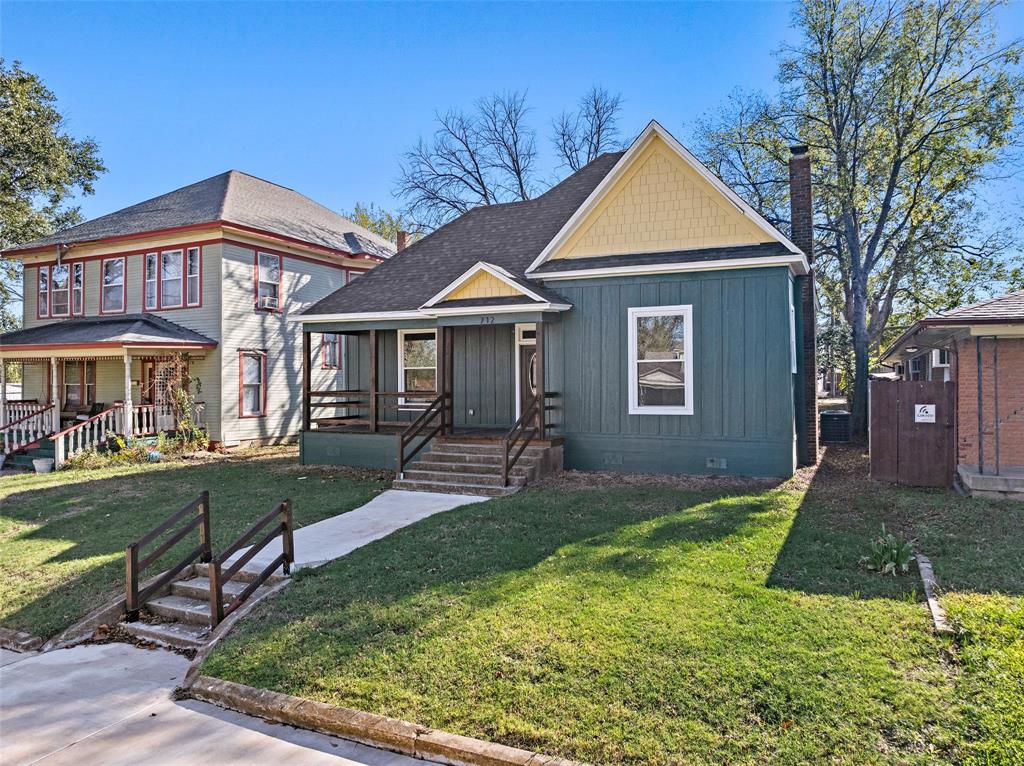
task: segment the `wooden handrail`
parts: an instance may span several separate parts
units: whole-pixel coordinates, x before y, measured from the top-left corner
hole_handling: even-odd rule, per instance
[[[540,404],[542,398],[538,395],[533,395],[515,423],[502,439],[503,456],[502,465],[502,486],[508,486],[510,473],[529,444],[539,433],[539,421],[544,415],[544,409]],[[514,454],[510,455],[510,452],[524,435],[525,437]],[[534,426],[526,425],[534,420]]]
[[[31,418],[37,417],[42,414],[52,409],[56,406],[55,404],[53,405],[45,405],[34,411],[14,421],[0,425],[0,431],[12,429],[19,424]]]
[[[16,420],[0,426],[0,454],[5,455],[12,453],[36,441],[46,438],[53,430],[52,417],[48,414],[58,405],[54,404],[40,406],[35,410]]]
[[[137,621],[141,606],[152,594],[172,581],[186,568],[198,560],[209,563],[212,559],[209,492],[204,490],[197,498],[169,517],[126,548],[126,612],[128,621]],[[140,589],[140,574],[198,526],[200,545],[193,549],[182,559],[152,582]],[[144,546],[156,540],[186,518],[190,520],[140,561],[140,552]]]
[[[310,396],[320,397],[327,396],[362,396],[369,397],[374,395],[379,398],[384,397],[412,397],[421,398],[429,396],[435,396],[439,393],[435,390],[423,390],[394,392],[382,391],[374,392],[363,390],[335,390],[331,391],[313,391],[309,392]]]
[[[434,398],[417,418],[398,436],[397,476],[400,480],[403,476],[405,465],[432,439],[444,428],[446,411],[450,394],[446,393],[441,393]],[[420,442],[407,456],[406,449],[416,437],[420,435],[424,436]],[[427,433],[422,433],[438,415],[442,420]]]
[[[289,575],[291,566],[294,562],[293,515],[290,500],[286,499],[254,523],[221,553],[211,558],[208,573],[210,592],[210,625],[215,627],[237,608],[280,567],[285,575]],[[252,579],[246,587],[226,605],[224,601],[224,587],[257,554],[279,536],[282,540],[282,553]],[[223,568],[229,558],[249,543],[257,534],[269,526],[269,532],[228,566]],[[278,524],[270,526],[276,517]]]

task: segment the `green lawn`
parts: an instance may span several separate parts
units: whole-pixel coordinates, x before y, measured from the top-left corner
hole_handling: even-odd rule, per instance
[[[12,475],[0,477],[0,625],[45,637],[54,636],[124,588],[124,547],[206,489],[211,492],[211,515],[214,549],[228,545],[257,518],[283,499],[292,499],[296,526],[303,526],[364,504],[386,484],[364,474],[342,469],[299,467],[294,447],[241,451],[201,460],[93,470],[71,470],[45,475]],[[163,559],[168,565],[195,546],[198,538],[189,537]],[[159,562],[147,573],[159,573]]]
[[[321,569],[301,572],[294,586],[261,607],[206,661],[205,672],[222,678],[405,719],[450,731],[596,763],[632,764],[877,763],[1021,763],[1021,614],[1024,607],[1024,551],[1020,544],[1024,504],[964,500],[949,492],[888,489],[863,479],[864,460],[851,450],[833,450],[817,474],[770,489],[715,489],[703,481],[692,490],[652,482],[641,486],[586,488],[569,480],[432,517]],[[885,578],[861,570],[858,559],[884,520],[891,529],[911,533],[933,561],[952,612],[965,629],[961,642],[932,635],[917,575]]]

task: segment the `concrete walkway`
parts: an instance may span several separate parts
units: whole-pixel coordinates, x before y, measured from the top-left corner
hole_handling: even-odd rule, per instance
[[[487,497],[397,490],[386,490],[364,505],[352,511],[338,515],[299,529],[294,533],[295,569],[320,566],[397,530],[435,514],[468,504],[486,501]],[[245,565],[244,569],[258,572],[271,563],[281,551],[277,545],[269,545]],[[244,549],[229,561],[233,561],[249,549]]]
[[[206,763],[246,766],[257,763],[311,766],[414,766],[421,761],[336,738],[267,722],[195,701],[173,701],[169,694],[183,679],[189,660],[171,652],[141,649],[125,644],[87,645],[40,654],[19,655],[4,651],[0,658],[0,762],[6,766],[103,764],[107,766],[131,766],[143,762],[149,766]]]

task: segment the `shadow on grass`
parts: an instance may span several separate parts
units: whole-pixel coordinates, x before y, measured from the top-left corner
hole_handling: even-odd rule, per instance
[[[97,472],[77,471],[54,475],[59,484],[31,476],[21,481],[29,486],[3,497],[0,513],[0,603],[6,604],[0,624],[46,637],[57,633],[112,597],[123,585],[125,548],[207,488],[211,493],[211,526],[215,551],[233,541],[252,521],[285,497],[292,498],[296,524],[300,527],[364,504],[383,488],[382,482],[346,475],[345,470],[299,467],[293,456],[253,460],[222,459]],[[197,544],[198,531],[177,544],[146,571],[152,575],[176,561]],[[0,493],[14,485],[0,484]]]
[[[855,446],[829,446],[810,484],[767,581],[768,586],[818,594],[849,595],[864,598],[921,597],[921,583],[915,568],[906,576],[880,576],[861,567],[860,558],[868,553],[870,540],[880,534],[881,527],[914,541],[914,548],[931,557],[943,589],[1024,594],[1024,551],[1020,531],[1024,526],[1024,503],[964,498],[951,490],[900,487],[870,480],[867,456]]]

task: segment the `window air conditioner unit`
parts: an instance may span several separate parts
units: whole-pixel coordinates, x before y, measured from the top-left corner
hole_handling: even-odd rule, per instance
[[[258,307],[261,309],[271,309],[276,310],[278,307],[278,298],[271,296],[260,296],[258,300]]]

